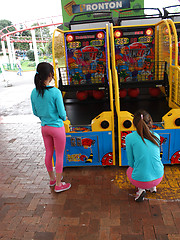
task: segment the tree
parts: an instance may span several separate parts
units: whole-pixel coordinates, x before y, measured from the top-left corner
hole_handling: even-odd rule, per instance
[[[44,38],[52,36],[50,34],[50,32],[49,27],[44,27],[42,28],[37,28],[35,29],[35,33],[36,37],[43,37]],[[33,27],[34,26],[38,26],[39,24],[38,23],[35,23],[31,26]],[[46,24],[44,23],[40,23],[40,25]]]
[[[23,31],[16,34],[16,35],[20,40],[24,40],[24,37],[27,37],[27,39],[31,39],[31,32],[29,30],[25,30]],[[21,50],[29,50],[29,43],[25,42],[24,43],[18,42],[15,43],[15,48]],[[21,31],[23,28],[23,26],[21,26],[20,29]]]
[[[29,52],[28,50],[26,54],[28,58],[30,61],[35,61],[34,51],[33,50],[29,50]]]
[[[51,36],[49,27],[44,27],[42,28],[35,28],[35,35],[37,39],[45,40],[49,40],[48,41],[47,43],[40,42],[42,43],[37,43],[37,47],[40,52],[44,55],[48,54],[52,54],[52,36]],[[45,24],[43,23],[34,23],[31,27],[36,26],[40,24],[41,25]]]
[[[11,25],[13,25],[11,21],[7,20],[3,19],[5,20],[0,20],[0,30],[2,30],[2,29],[7,27],[10,26],[12,26],[8,28],[9,31],[12,32],[10,31],[15,31],[15,28]],[[7,33],[8,32],[5,28],[3,31],[3,33]]]
[[[63,34],[59,33],[57,34],[59,35],[55,36],[54,40],[54,44],[55,58],[60,59],[58,58],[62,58],[64,55],[64,45],[63,38]]]
[[[35,31],[35,35],[36,37],[42,39],[40,40],[47,39],[51,38],[49,27],[45,27],[43,28],[36,28]],[[38,23],[34,23],[32,26],[32,27],[35,26],[39,25]],[[42,43],[41,44],[41,45],[44,49],[44,44]],[[45,23],[40,23],[40,25],[42,25]]]
[[[2,32],[2,33],[6,34],[9,30],[10,32],[13,31],[15,31],[15,29],[12,25],[13,25],[11,21],[4,19],[2,20],[0,20],[0,30],[1,30],[4,29]],[[8,27],[8,26],[12,26],[13,27],[9,27],[8,30],[8,31],[5,29],[4,28]],[[2,50],[2,46],[0,41],[0,50]]]
[[[47,50],[48,54],[52,54],[52,37],[51,39],[47,44]]]

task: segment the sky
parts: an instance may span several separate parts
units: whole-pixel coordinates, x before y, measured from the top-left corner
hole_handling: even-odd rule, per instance
[[[42,0],[32,0],[28,1],[22,0],[1,0],[0,8],[1,6],[0,20],[5,19],[10,20],[13,24],[24,23],[24,22],[39,19],[44,18],[61,15],[61,0],[48,0],[50,1]],[[172,5],[176,5],[180,4],[179,0],[146,0],[144,1],[146,9],[147,8],[158,8],[162,9],[164,7]],[[88,4],[88,0],[86,0],[87,2]],[[60,21],[62,20],[61,18]]]
[[[0,16],[0,20],[3,19],[10,20],[13,24],[24,23],[24,22],[39,19],[44,18],[61,15],[61,0],[48,0],[50,1],[42,0],[32,0],[28,1],[22,0],[1,0],[0,6],[1,10]]]
[[[179,5],[180,3],[180,1],[178,0],[144,0],[144,4],[145,6],[143,7],[150,8],[159,8],[161,11],[163,7],[171,6],[175,5]]]

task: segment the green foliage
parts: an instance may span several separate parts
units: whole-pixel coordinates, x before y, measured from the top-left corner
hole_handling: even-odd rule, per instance
[[[52,55],[50,56],[42,56],[44,57],[40,56],[39,58],[39,62],[43,62],[46,61],[50,63],[53,62]]]
[[[22,65],[21,63],[23,71],[30,71],[35,70],[36,66],[36,63],[33,61],[29,61],[26,60],[22,61]]]
[[[24,43],[16,42],[15,44],[14,42],[14,46],[16,49],[23,50],[28,50],[29,48],[29,43],[25,43],[24,41]]]
[[[51,40],[48,42],[43,46],[38,47],[38,48],[43,55],[51,55],[52,53],[52,40]]]
[[[51,36],[50,33],[49,27],[45,27],[43,28],[37,28],[35,29],[35,33],[36,37],[46,38]],[[39,24],[39,23],[35,23],[31,26],[33,27],[34,26],[38,26]],[[46,24],[44,23],[40,23],[41,25]]]
[[[29,52],[28,50],[26,54],[28,58],[30,61],[35,61],[34,51],[33,50],[29,50]]]
[[[29,36],[31,39],[31,34],[30,30],[26,30],[22,32],[22,36]]]
[[[47,44],[47,52],[48,54],[52,54],[52,38]]]
[[[29,62],[27,65],[27,67],[35,67],[36,65],[36,63],[34,62]]]
[[[15,48],[21,50],[29,50],[29,43],[23,42],[15,42],[14,45]],[[31,39],[31,32],[28,30],[24,30],[26,31],[23,31],[19,33],[16,34],[16,36],[18,36],[21,41],[21,39],[24,40],[24,37],[28,37],[28,39]],[[22,24],[20,27],[20,29],[23,29],[24,28]]]
[[[5,27],[13,25],[12,24],[12,22],[8,20],[2,19],[4,20],[0,20],[0,30],[4,29]],[[14,27],[10,27],[9,29],[8,27],[9,31],[13,31],[16,29]],[[0,51],[2,48],[1,42],[0,41]],[[7,30],[3,30],[3,33],[7,33]],[[7,45],[5,41],[5,47]]]
[[[4,20],[0,20],[0,30],[1,30],[6,27],[9,26],[13,25],[11,21],[3,19]],[[15,28],[13,27],[8,28],[9,31],[15,31]],[[7,33],[8,31],[7,30],[3,30],[3,33]]]
[[[45,27],[43,28],[35,29],[35,36],[43,40],[48,39],[50,39],[51,40],[47,43],[45,43],[37,44],[38,50],[44,55],[51,55],[52,53],[52,39],[51,41],[52,36],[51,36],[49,27]],[[30,43],[22,42],[15,42],[14,44],[14,48],[20,50],[29,50],[29,44]],[[25,39],[23,37],[25,36],[30,38],[31,40],[31,32],[30,30],[26,30],[16,34],[16,36],[18,36],[20,40],[23,39],[21,40]],[[6,27],[13,25],[11,21],[7,20],[3,19],[5,20],[0,20],[0,30],[5,28]],[[30,52],[28,51],[27,55],[28,59],[34,61],[35,57],[34,58],[34,53],[31,49]],[[13,26],[8,28],[8,31],[15,31],[15,29]],[[37,26],[38,24],[39,23],[35,23],[31,26]],[[23,24],[21,27],[20,25],[20,29],[22,29],[24,28]],[[5,46],[7,49],[7,44],[5,40]],[[1,42],[0,43],[0,50],[2,49]],[[7,33],[7,30],[3,30],[4,33]],[[44,24],[42,23],[41,23],[42,25]]]

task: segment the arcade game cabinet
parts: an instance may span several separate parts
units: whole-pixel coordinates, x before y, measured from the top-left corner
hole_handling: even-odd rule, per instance
[[[111,43],[112,65],[113,83],[114,87],[116,111],[118,120],[119,158],[119,166],[127,165],[125,139],[126,135],[135,130],[133,124],[133,115],[137,110],[142,109],[146,110],[151,114],[154,121],[154,129],[161,137],[161,154],[163,164],[169,164],[180,163],[180,144],[179,140],[180,128],[180,90],[179,86],[180,82],[180,70],[177,64],[177,56],[178,52],[177,45],[177,35],[174,23],[170,20],[162,20],[154,24],[132,25],[131,20],[136,21],[136,17],[143,22],[153,18],[162,19],[159,9],[155,15],[150,13],[150,9],[145,9],[142,13],[142,9],[136,9],[136,11],[132,10],[126,11],[121,11],[119,17],[119,26],[115,26],[111,25]],[[125,26],[122,23],[124,21],[130,24]]]
[[[53,35],[53,57],[54,67],[56,71],[56,86],[63,92],[66,111],[69,120],[64,122],[66,131],[66,145],[64,157],[64,166],[97,166],[114,165],[115,163],[114,125],[114,117],[113,96],[112,81],[110,65],[109,40],[109,35],[108,24],[106,27],[63,31],[56,29]],[[79,17],[77,21],[75,20],[69,24],[71,25],[79,27],[80,22]],[[86,16],[87,21],[84,20],[83,23],[87,22],[88,25],[92,19],[88,20]],[[89,12],[88,16],[92,15]]]

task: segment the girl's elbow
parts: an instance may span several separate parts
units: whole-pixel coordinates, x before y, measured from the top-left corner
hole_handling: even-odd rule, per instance
[[[61,118],[64,122],[66,119],[66,115],[62,115],[64,116],[61,116]]]

